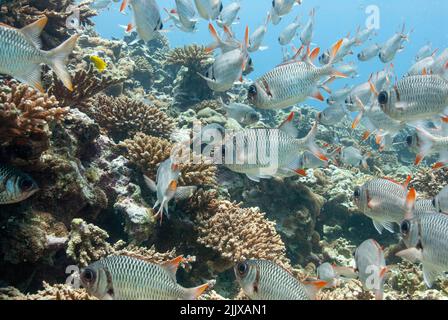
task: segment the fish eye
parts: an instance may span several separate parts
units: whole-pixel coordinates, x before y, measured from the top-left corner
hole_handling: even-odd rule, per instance
[[[406,141],[406,142],[408,146],[412,146],[413,141],[413,137],[411,136],[407,136]]]
[[[360,53],[359,52],[357,56],[359,60],[360,59],[362,58],[362,54]]]
[[[272,3],[272,7],[275,8],[275,0],[273,0]]]
[[[259,114],[257,113],[250,113],[249,117],[251,121],[258,121],[259,119]]]
[[[385,91],[383,91],[379,93],[378,97],[378,101],[380,105],[386,105],[388,101],[388,93]]]
[[[249,58],[248,63],[249,66],[252,66],[253,65],[253,61],[252,58]]]
[[[247,263],[245,262],[241,262],[243,263],[238,263],[236,269],[239,275],[242,276],[246,275],[249,268]]]
[[[32,180],[25,178],[26,179],[21,179],[20,183],[19,181],[19,186],[22,191],[27,191],[31,189],[32,188],[34,184]]]
[[[354,190],[354,196],[355,198],[359,198],[361,195],[361,191],[359,187],[356,187]]]
[[[83,282],[88,283],[94,282],[96,278],[96,272],[93,270],[88,268],[84,270],[81,275],[81,280],[82,278]]]
[[[436,207],[436,198],[434,198],[433,197],[432,202],[433,207]]]
[[[162,21],[160,24],[159,30],[162,30],[164,26]]]
[[[400,230],[403,236],[404,234],[404,236],[408,235],[409,232],[411,228],[411,224],[409,220],[404,220],[400,225]]]
[[[320,121],[322,118],[322,112],[318,112],[317,116],[317,120]]]
[[[250,86],[248,90],[248,98],[251,99],[255,98],[255,97],[257,94],[257,89],[255,85],[254,84]]]
[[[223,5],[221,1],[219,12],[222,12],[223,8]]]

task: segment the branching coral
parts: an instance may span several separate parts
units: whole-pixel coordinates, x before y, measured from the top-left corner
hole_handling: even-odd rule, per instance
[[[50,285],[44,281],[43,284],[44,289],[39,291],[35,294],[26,296],[26,300],[97,300],[97,298],[91,296],[83,289],[75,289],[68,285],[64,284],[58,284]]]
[[[4,91],[0,92],[0,146],[17,145],[29,145],[33,155],[39,155],[48,148],[49,141],[49,136],[51,135],[50,126],[56,122],[62,120],[67,114],[69,109],[65,107],[60,107],[60,104],[55,97],[44,94],[26,85],[22,84],[20,85],[11,85],[10,92]]]
[[[196,219],[197,220],[199,236],[197,242],[220,253],[221,257],[227,261],[227,267],[230,267],[234,262],[246,259],[264,259],[274,261],[286,267],[289,267],[289,261],[285,254],[286,250],[282,240],[275,230],[275,223],[266,219],[264,213],[260,212],[258,208],[242,208],[237,204],[222,200],[215,202],[216,210],[214,213],[206,212],[199,214]]]
[[[143,172],[153,179],[155,179],[158,164],[167,159],[171,154],[173,146],[169,141],[159,138],[150,136],[140,133],[139,133],[132,139],[128,139],[119,144],[127,150],[126,157]],[[200,160],[180,164],[181,175],[179,179],[180,185],[214,185],[216,182],[215,177],[216,171],[216,167],[209,162],[202,158],[198,159]]]
[[[208,108],[218,112],[218,113],[225,114],[225,110],[223,108],[222,103],[221,103],[217,100],[204,100],[194,105],[192,108],[196,113],[200,112],[200,111]]]
[[[176,48],[167,53],[166,58],[166,63],[170,65],[176,65],[188,67],[191,70],[196,71],[200,70],[209,65],[213,55],[206,51],[204,47],[193,44],[194,45],[185,46],[182,48]]]
[[[178,256],[175,249],[161,253],[156,251],[154,247],[149,248],[131,245],[123,249],[115,251],[115,255],[124,255],[144,260],[153,263],[159,264],[174,258]]]
[[[51,0],[47,1],[43,0],[18,0],[14,1],[9,1],[0,4],[0,21],[14,27],[19,28],[23,27],[37,20],[44,15],[48,17],[48,23],[41,36],[43,45],[43,49],[47,50],[55,47],[61,43],[68,35],[67,33],[66,20],[72,13],[66,12],[68,7],[75,2],[71,0]],[[95,11],[91,10],[89,5],[92,1],[85,1],[78,5],[80,16],[80,22],[84,25],[94,25],[90,18],[96,15]]]
[[[125,97],[114,98],[104,95],[100,95],[88,101],[88,105],[87,114],[91,115],[97,122],[101,126],[109,131],[113,137],[119,140],[134,136],[138,131],[152,136],[169,137],[174,127],[174,120],[168,116],[162,111],[155,107],[146,105],[147,104]]]
[[[125,81],[127,77],[127,74],[123,72],[109,72],[102,74],[98,72],[90,65],[87,70],[81,69],[77,70],[73,76],[72,74],[72,80],[74,87],[74,91],[69,91],[57,77],[54,73],[52,83],[49,89],[49,93],[55,96],[60,101],[62,105],[73,106],[79,105],[95,95],[109,87],[116,85]]]
[[[98,260],[113,252],[113,248],[106,240],[109,236],[107,232],[92,224],[87,223],[81,219],[73,219],[69,236],[68,245],[66,251],[67,255],[74,260],[81,266],[87,266],[90,262]]]

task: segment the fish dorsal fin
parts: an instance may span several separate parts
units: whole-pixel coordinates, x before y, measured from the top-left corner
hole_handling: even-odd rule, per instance
[[[409,175],[408,175],[405,182],[403,184],[404,188],[407,189],[411,180],[412,180],[412,177]]]
[[[292,137],[296,138],[298,134],[298,128],[294,125],[294,121],[293,121],[295,116],[295,112],[291,112],[281,125],[280,125],[278,129],[283,132]]]
[[[145,175],[143,175],[145,183],[151,191],[156,192],[157,190],[157,186],[156,182],[151,179]]]
[[[42,46],[42,42],[41,44],[40,36],[48,21],[48,18],[45,16],[38,20],[20,29],[20,32],[26,36],[39,50]]]
[[[14,27],[1,22],[0,23],[0,27],[2,27],[16,30],[18,29]]]
[[[160,266],[169,273],[170,276],[175,280],[176,280],[176,274],[179,264],[185,261],[185,260],[182,255],[179,256],[171,260],[161,263]]]
[[[308,281],[304,281],[303,283],[305,287],[307,292],[310,299],[315,299],[317,292],[322,288],[326,286],[327,286],[328,282],[327,281],[319,280],[312,280]]]

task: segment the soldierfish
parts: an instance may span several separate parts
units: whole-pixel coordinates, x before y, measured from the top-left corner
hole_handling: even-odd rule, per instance
[[[120,8],[120,12],[123,12],[127,6],[128,2],[131,7],[133,12],[134,22],[135,27],[140,39],[147,42],[157,37],[159,31],[163,29],[163,22],[160,15],[160,10],[155,0],[123,0],[122,4]]]
[[[20,202],[28,198],[38,191],[39,189],[35,181],[27,174],[20,171],[15,168],[8,165],[0,164],[0,205],[5,204],[11,204]]]

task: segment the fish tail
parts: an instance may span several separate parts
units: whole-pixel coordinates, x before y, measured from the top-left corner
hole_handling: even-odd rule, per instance
[[[325,155],[323,151],[316,145],[315,140],[317,132],[317,128],[318,124],[316,121],[308,134],[305,138],[306,144],[309,150],[317,157],[323,161],[328,161],[328,159]]]
[[[204,284],[197,287],[191,288],[184,288],[183,299],[186,300],[194,300],[200,296],[204,291],[208,289],[210,285],[207,283]]]
[[[305,286],[307,292],[310,299],[315,299],[317,294],[319,290],[327,286],[328,284],[328,282],[327,281],[319,280],[313,280],[309,281],[304,281],[303,283]]]
[[[222,42],[222,40],[211,22],[208,27],[208,28],[211,35],[214,38],[215,42],[207,47],[205,51],[210,52],[221,46]]]
[[[74,48],[79,37],[79,35],[77,34],[72,36],[60,45],[48,52],[48,56],[47,57],[49,65],[63,83],[68,90],[73,91],[73,86],[70,75],[65,65],[68,59],[68,57],[72,52]]]
[[[429,154],[433,146],[435,139],[435,137],[419,126],[416,130],[418,142],[419,151],[416,157],[415,161],[415,165],[416,165],[420,164],[424,157]]]

